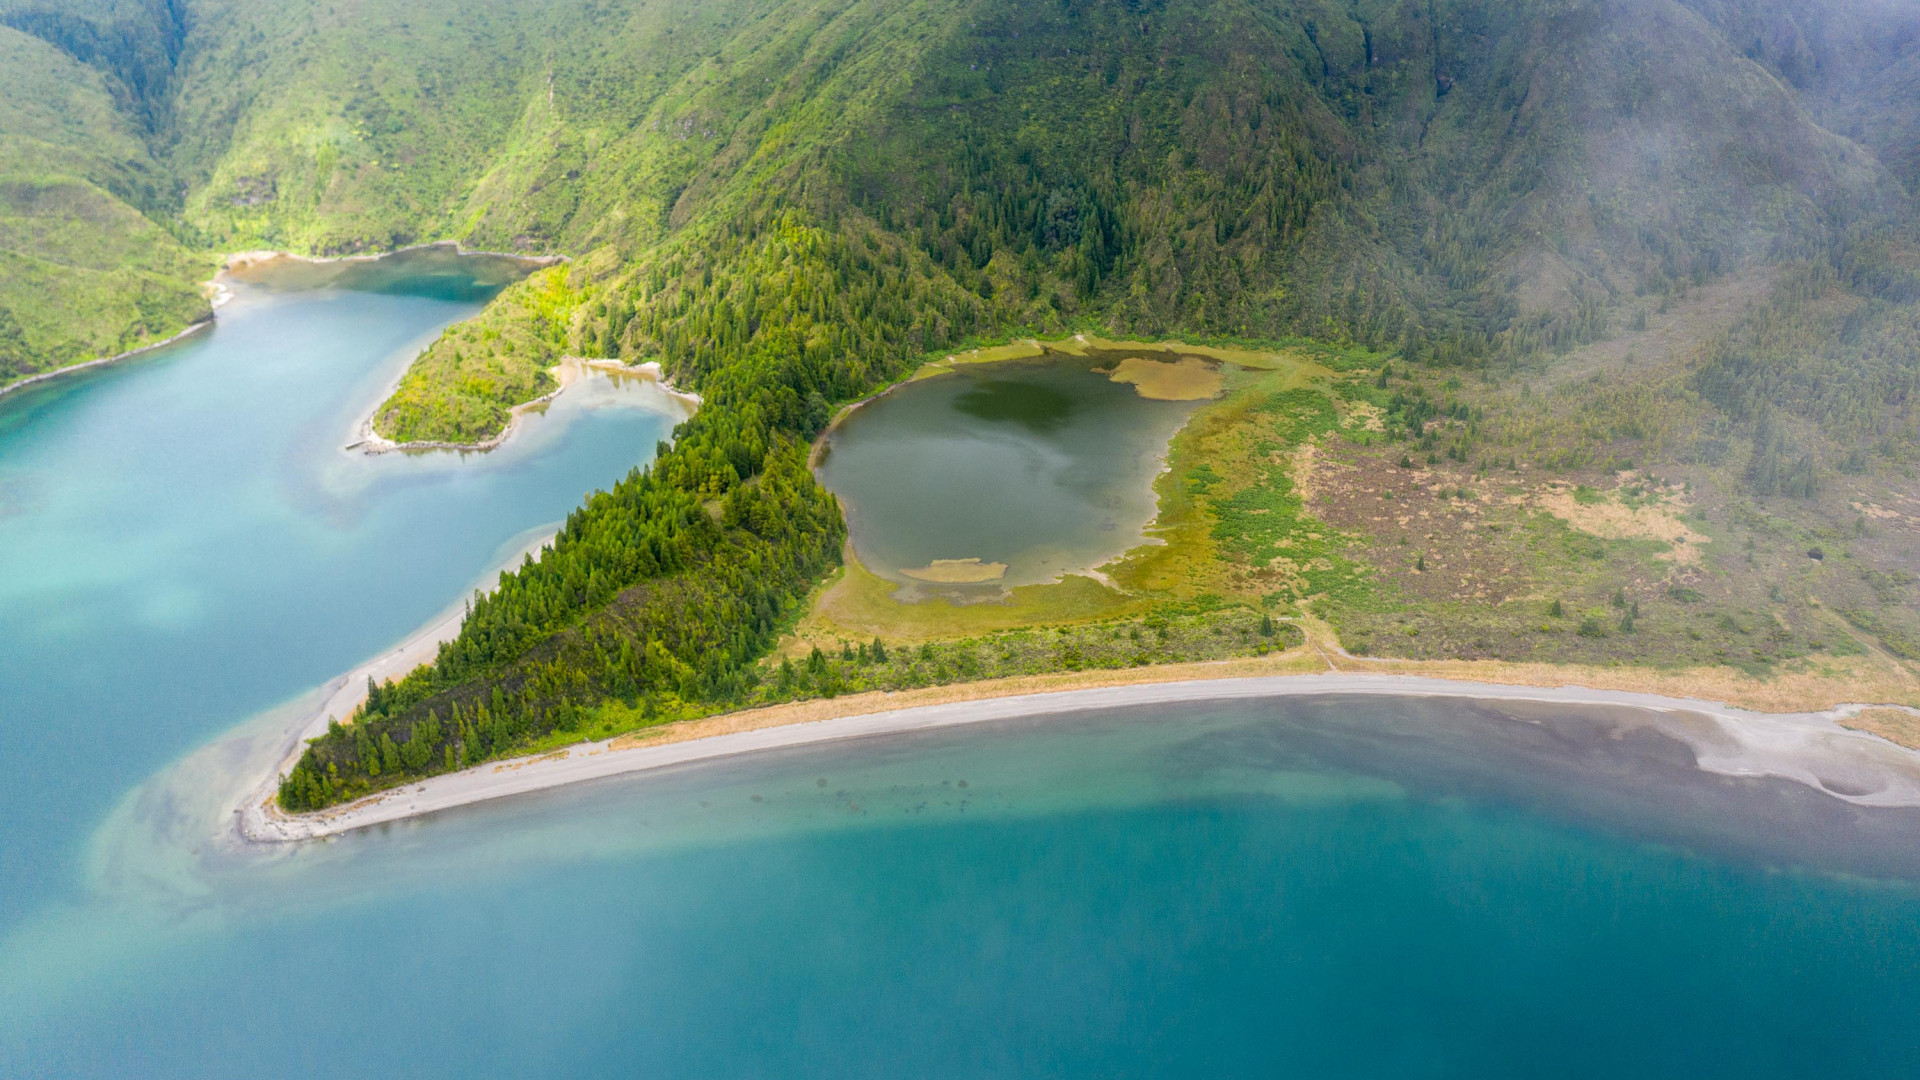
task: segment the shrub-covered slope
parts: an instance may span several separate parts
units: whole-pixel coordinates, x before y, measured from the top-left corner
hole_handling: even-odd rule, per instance
[[[434,666],[376,695],[361,721],[318,742],[287,792],[305,806],[536,741],[608,699],[709,710],[741,699],[761,651],[838,552],[839,515],[803,468],[804,445],[839,404],[903,375],[928,354],[974,339],[1071,331],[1352,342],[1398,355],[1406,385],[1375,402],[1431,465],[1476,463],[1497,437],[1508,464],[1577,471],[1668,459],[1736,478],[1747,498],[1804,500],[1835,478],[1889,474],[1913,459],[1915,126],[1914,21],[1905,4],[1774,0],[674,0],[415,0],[374,7],[309,0],[101,0],[40,7],[4,0],[0,20],[94,89],[55,115],[81,132],[31,137],[91,158],[33,167],[15,189],[43,220],[6,226],[37,259],[90,250],[165,280],[173,235],[210,250],[271,246],[321,253],[378,250],[429,238],[572,257],[432,345],[374,421],[388,437],[476,442],[500,431],[512,406],[550,388],[543,368],[564,353],[658,361],[707,403],[651,468],[582,506],[548,557],[509,576]],[[1671,331],[1716,288],[1752,305]],[[138,210],[109,231],[83,226],[111,216],[96,191]],[[109,307],[103,295],[89,317],[125,328],[148,316]],[[0,288],[25,290],[29,272],[9,267]]]
[[[6,25],[0,27],[0,185],[0,385],[60,366],[111,355],[168,337],[209,312],[196,284],[211,275],[211,260],[183,245],[160,210],[167,194],[162,172],[152,161],[138,127],[115,97],[114,80],[41,39]]]

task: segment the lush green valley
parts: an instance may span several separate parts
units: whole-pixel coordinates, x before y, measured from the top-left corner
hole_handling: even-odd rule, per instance
[[[1758,0],[1048,0],[724,0],[241,4],[228,0],[0,0],[0,141],[0,381],[164,338],[207,312],[198,287],[222,253],[266,247],[324,256],[455,239],[473,248],[566,256],[427,348],[372,423],[394,441],[482,442],[554,385],[546,369],[564,355],[653,361],[705,403],[653,465],[577,509],[549,555],[503,578],[434,665],[374,694],[363,716],[317,742],[284,791],[288,806],[311,806],[619,720],[628,726],[841,686],[894,686],[876,674],[797,682],[767,656],[790,630],[866,642],[874,610],[809,599],[842,556],[841,513],[805,468],[808,445],[841,406],[972,344],[1070,334],[1283,346],[1328,367],[1302,387],[1246,379],[1177,446],[1162,511],[1189,530],[1197,564],[1138,563],[1109,596],[1036,621],[1119,628],[1146,612],[1308,620],[1358,652],[1417,659],[1719,667],[1760,679],[1873,657],[1919,658],[1920,261],[1911,191],[1920,181],[1920,101],[1912,55],[1920,14],[1904,4]],[[1706,554],[1674,554],[1680,531]]]

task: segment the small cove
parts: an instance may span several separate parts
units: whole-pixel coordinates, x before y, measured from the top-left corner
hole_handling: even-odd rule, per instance
[[[866,568],[907,588],[902,598],[929,592],[964,600],[997,595],[1008,587],[1056,581],[1068,574],[1084,574],[1144,542],[1158,504],[1151,484],[1162,468],[1169,441],[1201,404],[1220,390],[1217,362],[1201,359],[1145,359],[1139,351],[1103,349],[936,367],[851,411],[826,438],[817,472],[846,508],[852,547]]]
[[[608,485],[648,458],[686,411],[656,383],[596,376],[582,380],[493,452],[366,455],[342,447],[419,348],[527,270],[523,261],[427,248],[377,260],[255,265],[225,279],[233,294],[210,331],[133,359],[21,389],[0,402],[0,654],[8,738],[0,741],[0,767],[12,778],[0,791],[0,928],[79,884],[84,840],[128,789],[172,760],[256,713],[334,677],[416,629],[565,515],[587,491]]]

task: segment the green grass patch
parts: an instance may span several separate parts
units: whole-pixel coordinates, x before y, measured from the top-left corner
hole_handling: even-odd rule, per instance
[[[376,411],[374,429],[378,434],[398,442],[479,443],[505,430],[514,407],[551,392],[558,386],[549,369],[565,351],[572,316],[586,298],[586,291],[570,284],[568,267],[544,269],[509,287],[480,317],[450,327],[416,359],[392,394]]]

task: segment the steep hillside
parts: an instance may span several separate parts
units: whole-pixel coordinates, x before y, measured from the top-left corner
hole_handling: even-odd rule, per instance
[[[152,160],[139,127],[115,95],[116,80],[38,38],[0,24],[0,152],[0,385],[55,367],[114,354],[165,338],[209,312],[196,284],[211,275],[211,260],[190,250],[166,225],[167,180]]]
[[[513,84],[493,113],[517,118],[483,176],[474,172],[436,207],[381,209],[387,241],[457,234],[478,245],[602,253],[591,276],[602,284],[673,248],[696,249],[729,214],[791,204],[827,227],[853,215],[934,260],[931,272],[983,300],[975,327],[1057,329],[1081,319],[1132,333],[1349,334],[1369,343],[1405,343],[1446,363],[1524,363],[1597,337],[1629,298],[1671,292],[1747,265],[1815,252],[1853,230],[1905,218],[1905,192],[1871,153],[1820,126],[1794,91],[1687,7],[1649,2],[1426,8],[1215,3],[1158,5],[764,4],[661,26],[640,14],[597,25],[588,48],[557,32],[484,69]],[[252,233],[203,219],[237,243],[274,238],[315,205],[301,194],[270,197],[263,164],[222,190],[227,202],[259,201]],[[397,121],[389,146],[358,128],[341,154],[404,159],[435,177],[445,141],[432,126]],[[357,223],[386,173],[336,165],[328,188],[355,193],[327,222]],[[621,76],[635,55],[663,58],[638,85]],[[288,100],[325,101],[324,88],[291,83]],[[338,48],[372,66],[380,46]],[[298,173],[333,150],[273,166]],[[331,236],[321,246],[379,242]]]
[[[180,324],[199,252],[270,246],[315,253],[374,251],[428,239],[570,256],[432,344],[374,420],[386,437],[477,443],[548,386],[545,365],[562,353],[657,361],[707,402],[657,462],[576,511],[550,555],[510,576],[430,668],[376,694],[362,722],[323,740],[288,791],[302,806],[553,737],[599,709],[682,716],[759,698],[765,653],[836,558],[843,525],[803,459],[834,409],[965,343],[1076,332],[1280,343],[1334,372],[1302,391],[1248,381],[1207,428],[1323,463],[1318,480],[1263,459],[1183,457],[1194,486],[1175,497],[1195,536],[1219,534],[1221,561],[1134,597],[1202,619],[1215,603],[1325,621],[1350,642],[1387,655],[1723,665],[1748,672],[1861,650],[1856,632],[1891,656],[1920,654],[1907,494],[1920,445],[1920,249],[1914,244],[1915,6],[1893,0],[1053,0],[586,0],[399,3],[94,0],[35,6],[4,0],[17,120],[24,153],[7,188],[5,297],[62,296],[74,319],[15,316],[16,368],[30,371]],[[1305,536],[1353,588],[1282,571]],[[1699,559],[1665,550],[1680,536],[1724,538]],[[1380,503],[1440,500],[1397,515]],[[95,289],[82,276],[133,275]]]
[[[183,189],[179,231],[214,251],[268,246],[317,253],[377,250],[453,237],[480,247],[581,254],[610,245],[615,267],[749,203],[800,197],[820,216],[854,209],[938,259],[941,271],[977,293],[989,278],[1027,295],[987,319],[1042,328],[1090,315],[1113,329],[1254,334],[1343,332],[1474,362],[1567,347],[1595,337],[1620,299],[1820,245],[1853,220],[1899,216],[1906,158],[1901,6],[1777,5],[1770,0],[1463,3],[1194,2],[1015,5],[977,0],[882,4],[804,0],[470,5],[428,0],[377,9],[306,2],[264,6],[219,0],[9,4],[4,18],[65,50],[160,157],[166,192],[135,204],[166,219]]]
[[[577,250],[569,346],[580,352],[655,359],[709,395],[708,407],[655,469],[582,510],[551,557],[508,580],[433,668],[379,694],[356,730],[321,742],[286,788],[292,806],[335,799],[407,763],[355,738],[417,744],[431,770],[571,731],[608,698],[679,716],[771,693],[750,661],[784,608],[746,585],[735,600],[760,611],[716,651],[714,614],[672,601],[683,581],[711,581],[714,547],[658,515],[644,549],[684,553],[657,565],[590,539],[629,517],[629,499],[697,499],[798,500],[808,484],[754,482],[785,471],[832,404],[903,372],[926,353],[975,337],[1070,330],[1272,338],[1301,333],[1398,349],[1414,367],[1344,393],[1385,416],[1387,441],[1326,433],[1325,515],[1360,543],[1337,558],[1370,568],[1371,587],[1298,597],[1363,649],[1416,656],[1723,664],[1758,672],[1799,657],[1857,650],[1828,607],[1896,649],[1912,632],[1898,612],[1902,567],[1814,580],[1791,567],[1792,545],[1833,513],[1833,451],[1873,424],[1911,424],[1907,196],[1895,172],[1817,118],[1844,94],[1809,97],[1698,10],[1661,0],[1527,5],[949,4],[771,6],[633,111],[630,130],[605,143],[580,132],[593,63],[584,56],[524,113],[511,168],[490,175],[475,233],[514,243],[548,236]],[[1748,530],[1747,564],[1661,563],[1644,537],[1607,534],[1609,515],[1664,521],[1665,481],[1614,479],[1638,460],[1687,469],[1695,510]],[[1460,517],[1485,499],[1517,506],[1445,540],[1449,555],[1402,562],[1409,538],[1366,509],[1367,477],[1398,470],[1414,470],[1401,500],[1443,492]],[[1500,387],[1501,373],[1552,372],[1582,344],[1673,323],[1672,308],[1695,313],[1689,333],[1653,338],[1628,387],[1607,388],[1611,366],[1542,399]],[[1254,471],[1199,510],[1235,536],[1279,520],[1317,527],[1297,502],[1255,527],[1234,505],[1267,506],[1294,481]],[[414,435],[477,438],[491,428],[464,430],[417,385],[407,406]],[[497,363],[453,334],[422,359],[422,371]],[[1272,604],[1290,587],[1243,567],[1246,584]],[[1705,311],[1695,294],[1724,281],[1736,302]],[[1754,641],[1755,611],[1771,605],[1777,630]],[[859,659],[808,684],[862,678]],[[1524,481],[1532,468],[1566,479],[1564,489]],[[1772,518],[1752,500],[1802,501]],[[1910,441],[1890,439],[1889,459],[1911,460]]]

